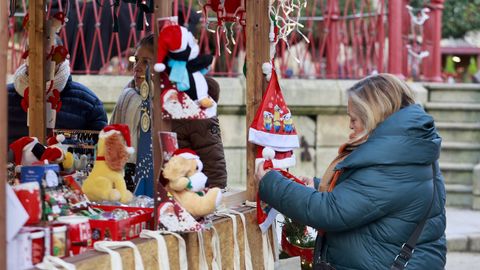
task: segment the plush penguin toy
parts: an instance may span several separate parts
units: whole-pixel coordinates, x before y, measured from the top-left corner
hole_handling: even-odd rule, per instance
[[[209,55],[199,55],[199,47],[191,32],[188,31],[187,28],[177,25],[168,25],[161,30],[158,37],[157,62],[153,67],[156,72],[168,71],[170,81],[174,82],[178,91],[184,92],[194,101],[204,108],[209,108],[214,106],[215,102],[208,94],[208,88],[206,80],[204,76],[213,60],[213,56]]]

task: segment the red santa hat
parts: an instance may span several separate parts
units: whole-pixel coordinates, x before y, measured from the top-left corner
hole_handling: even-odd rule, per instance
[[[203,164],[200,159],[196,152],[191,149],[187,148],[180,148],[182,149],[177,149],[173,154],[173,156],[178,156],[182,157],[186,159],[192,160],[192,159],[196,160],[198,168],[198,171],[202,171],[203,167]]]
[[[130,133],[128,125],[124,124],[111,124],[103,128],[99,135],[99,138],[106,137],[107,137],[115,133],[120,134],[122,135],[125,141],[127,146],[126,149],[129,154],[134,154],[135,150],[131,145],[131,140]]]
[[[57,134],[59,135],[49,137],[47,140],[47,145],[50,146],[58,144],[63,143],[64,139],[65,141],[65,136],[62,134]]]
[[[189,31],[184,27],[177,25],[168,25],[163,28],[160,32],[158,36],[157,45],[157,62],[154,66],[154,70],[157,72],[161,72],[165,70],[165,65],[163,62],[169,52],[177,52],[185,50],[187,46],[187,42],[186,35]]]
[[[299,140],[292,120],[290,111],[287,106],[280,88],[275,70],[272,70],[272,77],[264,94],[253,121],[249,129],[249,142],[262,146],[267,146],[276,151],[289,151],[299,147]]]
[[[293,122],[292,115],[285,101],[280,87],[275,69],[271,71],[271,78],[264,94],[253,121],[249,129],[249,142],[253,143],[259,146],[257,153],[256,165],[265,160],[265,165],[271,167],[284,169],[295,166],[296,160],[292,150],[299,147],[299,140]]]

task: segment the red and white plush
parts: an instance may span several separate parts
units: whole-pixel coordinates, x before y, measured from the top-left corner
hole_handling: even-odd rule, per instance
[[[214,58],[210,55],[199,55],[199,47],[196,40],[187,28],[177,25],[169,25],[162,28],[158,36],[157,47],[157,62],[154,66],[155,72],[165,72],[166,66],[165,60],[170,59],[179,62],[184,62],[184,66],[179,70],[169,72],[186,73],[186,76],[180,76],[183,80],[188,82],[190,88],[181,89],[181,87],[177,87],[179,91],[183,91],[202,108],[210,108],[215,106],[216,111],[216,103],[208,94],[208,85],[202,71],[208,68]],[[173,80],[172,73],[170,73],[170,79]],[[177,80],[179,74],[174,74]]]
[[[31,137],[25,136],[10,144],[9,147],[13,153],[15,164],[20,165],[31,165],[35,163],[47,161],[50,163],[60,163],[65,159],[65,155],[64,150],[57,146],[53,145],[47,147],[40,143],[36,137]]]

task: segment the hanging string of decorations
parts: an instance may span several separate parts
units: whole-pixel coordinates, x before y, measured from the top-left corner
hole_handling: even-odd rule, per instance
[[[310,43],[309,39],[299,30],[305,26],[299,22],[303,8],[306,8],[307,2],[306,0],[270,0],[269,11],[269,15],[271,24],[269,37],[271,42],[270,55],[273,60],[275,53],[275,48],[278,42],[281,40],[286,43],[288,51],[293,55],[295,60],[299,63],[301,62],[290,49],[288,38],[293,32],[297,33],[308,43]]]
[[[225,49],[230,55],[232,52],[230,48],[231,44],[235,45],[236,43],[234,35],[234,26],[238,24],[244,29],[246,25],[246,9],[245,0],[232,0],[228,1],[224,0],[205,0],[207,1],[198,0],[199,4],[202,8],[205,24],[208,31],[216,34],[217,57],[220,55],[220,42],[224,34],[225,38]],[[208,17],[208,11],[213,11],[216,15],[216,21],[215,21]],[[216,24],[215,30],[209,27]],[[226,26],[228,22],[229,27]]]

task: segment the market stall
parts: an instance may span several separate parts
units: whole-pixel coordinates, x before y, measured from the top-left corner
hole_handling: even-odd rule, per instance
[[[242,204],[247,200],[255,201],[257,189],[253,178],[256,155],[255,145],[249,143],[247,154],[248,163],[247,170],[248,177],[246,191],[225,193],[221,210],[210,216],[206,226],[197,232],[182,233],[181,238],[165,231],[157,232],[141,229],[156,229],[161,221],[165,202],[161,199],[155,200],[154,209],[138,208],[124,208],[128,225],[120,226],[121,220],[109,224],[110,220],[89,223],[91,230],[85,229],[85,219],[62,218],[54,209],[63,207],[56,196],[79,190],[73,181],[65,180],[65,185],[72,190],[58,193],[58,189],[45,190],[41,187],[36,191],[43,200],[48,196],[50,211],[45,217],[45,203],[34,213],[45,221],[29,221],[36,226],[22,232],[32,245],[31,249],[33,253],[25,256],[19,256],[19,260],[30,259],[33,265],[42,261],[47,264],[60,265],[69,269],[118,269],[119,264],[128,269],[156,268],[167,261],[171,269],[186,269],[188,262],[188,269],[271,269],[277,248],[273,229],[262,233],[258,225],[256,207]],[[52,32],[52,22],[45,13],[46,0],[31,0],[29,8],[29,45],[28,61],[32,67],[29,71],[28,114],[29,136],[38,138],[37,144],[47,144],[47,134],[52,133],[48,124],[50,117],[46,105],[46,82],[51,80],[53,57],[46,59],[44,53],[49,47],[55,48]],[[268,1],[248,1],[246,8],[246,36],[253,37],[264,36],[264,39],[253,38],[247,39],[247,128],[252,121],[266,85],[262,69],[262,63],[270,61],[268,36],[270,25],[267,15]],[[165,147],[158,138],[159,131],[169,131],[169,121],[164,119],[160,106],[164,83],[157,73],[152,79],[154,87],[152,95],[153,105],[151,119],[151,140],[153,147],[153,167],[154,179],[161,179]],[[95,148],[85,143],[95,141],[97,158],[89,178],[94,176],[96,167],[103,161],[98,157],[109,154],[100,143],[113,132],[122,132],[114,128],[95,133],[86,131],[55,133],[57,140],[61,134],[63,140],[51,145],[67,144],[74,145],[83,151]],[[156,18],[163,18],[171,16],[172,1],[154,0],[154,13]],[[101,215],[118,210],[108,207],[98,206],[82,209],[90,219],[92,215]],[[35,176],[42,182],[46,180],[50,171],[58,173],[56,167],[41,166],[43,170]],[[155,197],[170,196],[161,184],[153,184]],[[26,189],[16,189],[17,195],[22,194],[31,195],[30,186]],[[110,244],[118,242],[125,246],[112,251]],[[1,21],[6,22],[6,9],[1,9]],[[6,126],[6,112],[2,112],[2,122]],[[93,241],[96,250],[86,250]],[[0,263],[5,264],[5,253],[1,254]],[[0,69],[3,84],[6,71]],[[1,155],[1,164],[6,164],[5,155]],[[49,152],[51,146],[49,142],[43,150]],[[45,255],[51,254],[64,259],[60,260]],[[81,136],[89,138],[75,143]],[[155,25],[155,34],[159,35],[158,25]],[[3,53],[0,61],[6,62]],[[24,156],[20,156],[19,163],[24,160]],[[56,218],[58,223],[49,223]],[[126,149],[130,146],[126,138]],[[5,132],[1,139],[5,142]],[[6,98],[0,99],[6,103]]]

